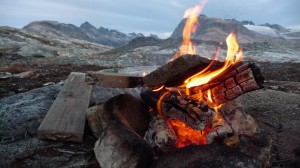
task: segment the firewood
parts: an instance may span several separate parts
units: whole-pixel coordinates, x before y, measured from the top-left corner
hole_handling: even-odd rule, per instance
[[[207,84],[191,88],[192,93],[196,94],[202,93],[205,100],[208,100],[208,95],[209,89],[211,92],[212,102],[210,103],[217,104],[221,104],[230,100],[232,100],[245,93],[262,88],[263,78],[259,70],[254,63],[241,63],[231,67],[222,73],[219,77],[215,78],[208,83]]]
[[[199,101],[196,99],[189,96],[183,95],[179,95],[179,94],[175,92],[171,92],[164,100],[163,98],[163,103],[162,103],[164,114],[167,118],[174,119],[179,119],[184,122],[190,127],[196,130],[204,130],[208,125],[212,125],[215,112],[212,108],[208,107],[207,103],[203,101]]]
[[[149,89],[143,89],[141,93],[141,97],[146,104],[152,107],[156,111],[160,112],[160,116],[162,116],[171,119],[179,119],[184,122],[190,127],[196,130],[203,130],[209,125],[213,125],[213,120],[215,113],[214,109],[209,107],[206,102],[197,100],[197,99],[191,96],[188,96],[183,93],[180,95],[174,88],[174,91],[164,90],[159,93],[153,92]],[[157,102],[161,95],[166,93],[167,94],[161,101],[161,112],[157,108]]]
[[[207,143],[208,144],[215,142],[218,139],[223,139],[234,134],[240,135],[241,134],[245,135],[252,136],[255,134],[260,132],[260,130],[257,124],[253,118],[249,115],[245,113],[244,112],[237,99],[226,102],[218,111],[217,114],[214,119],[214,122],[212,126],[212,130],[208,133],[206,137]]]
[[[116,73],[111,72],[107,70],[102,70],[100,71],[95,71],[97,72],[91,71],[87,72],[86,82],[90,84],[94,84],[102,87],[117,88],[128,88],[137,87],[142,85],[142,77],[137,75],[124,74]]]
[[[165,153],[171,150],[176,148],[177,142],[177,138],[175,135],[174,130],[170,127],[165,119],[159,116],[155,115],[153,115],[150,122],[149,123],[149,127],[144,137],[144,138],[151,146],[156,152],[161,153]]]
[[[178,58],[173,61],[166,64],[154,71],[144,77],[143,76],[143,81],[146,86],[151,87],[159,86],[163,85],[168,86],[177,86],[182,84],[185,79],[202,70],[206,67],[211,63],[211,60],[201,57],[197,55],[185,55],[183,56]],[[224,64],[217,61],[215,61],[215,68],[220,67]]]

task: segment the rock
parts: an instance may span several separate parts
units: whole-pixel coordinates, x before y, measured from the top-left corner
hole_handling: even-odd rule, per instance
[[[87,113],[87,119],[95,137],[98,137],[107,126],[111,122],[114,120],[118,121],[135,132],[141,136],[143,136],[148,126],[149,116],[148,110],[141,100],[129,94],[120,94],[116,96],[111,98],[105,102],[103,106],[101,105],[97,105],[90,108]]]
[[[61,85],[53,85],[41,88],[36,89],[23,93],[0,99],[0,139],[5,137],[9,137],[17,139],[23,138],[27,134],[35,134],[40,124],[50,107],[54,101],[60,89]]]
[[[300,94],[296,94],[287,92],[278,91],[267,89],[262,89],[262,90],[249,93],[243,95],[239,98],[244,106],[245,112],[249,114],[255,118],[261,129],[263,134],[270,135],[273,140],[273,144],[276,154],[272,157],[275,161],[272,166],[279,166],[283,164],[288,164],[292,161],[283,162],[282,160],[291,160],[295,159],[293,150],[300,144],[300,138],[299,140],[300,131],[299,127],[300,123],[300,104],[299,102],[300,98]]]
[[[52,82],[48,82],[44,84],[43,85],[43,86],[54,85],[56,83]]]
[[[0,72],[0,79],[5,79],[9,78],[13,76],[11,73],[7,72]]]
[[[129,128],[141,136],[143,136],[148,126],[149,116],[148,110],[147,108],[141,100],[135,97],[130,94],[120,94],[106,101],[103,107],[104,109],[104,115],[106,116],[110,116],[108,120],[116,120],[123,124],[125,126]]]
[[[259,161],[263,164],[263,167],[271,167],[270,159],[271,159],[272,139],[268,136],[261,133],[259,133],[252,136],[242,135],[240,137],[240,144],[239,148],[241,151],[242,152],[250,156],[251,156]]]
[[[221,168],[233,168],[250,167],[248,168],[262,167],[262,164],[258,161],[243,153],[238,149],[234,148],[230,148],[216,144],[211,144],[207,145],[200,146],[192,145],[185,147],[177,149],[167,154],[160,157],[151,168],[175,168],[173,167],[180,168],[199,168],[197,167],[206,168],[216,167]]]
[[[33,155],[34,154],[34,150],[26,150],[24,151],[19,153],[14,156],[16,160],[17,159],[25,159]]]
[[[152,162],[153,158],[153,152],[151,147],[139,135],[128,129],[117,121],[113,121],[101,135],[95,145],[94,151],[97,159],[99,163],[101,168],[110,168],[131,167],[144,168],[149,167]]]
[[[109,99],[120,94],[130,94],[136,97],[139,97],[141,89],[142,88],[106,88],[98,86],[93,86],[91,95],[90,100],[90,106],[98,105],[99,104],[103,104]]]
[[[111,123],[111,119],[109,115],[106,115],[109,113],[105,113],[103,107],[103,105],[97,105],[88,109],[87,113],[86,114],[87,119],[90,127],[93,133],[96,138],[100,138],[99,137],[103,131],[107,126],[110,121]]]
[[[31,77],[34,73],[33,71],[25,71],[27,72],[23,72],[18,74],[13,75],[13,77],[18,78],[27,78]]]

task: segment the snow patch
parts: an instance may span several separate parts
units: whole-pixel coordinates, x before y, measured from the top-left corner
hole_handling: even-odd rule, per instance
[[[300,30],[300,25],[295,25],[297,26],[293,26],[287,27],[291,32],[299,32]]]
[[[246,27],[248,29],[264,35],[270,36],[274,36],[275,37],[280,35],[275,31],[276,30],[269,28],[271,27],[262,26],[248,25],[244,25],[244,27]]]

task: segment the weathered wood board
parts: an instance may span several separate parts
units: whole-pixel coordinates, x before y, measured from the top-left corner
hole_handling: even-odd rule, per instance
[[[64,85],[45,117],[40,126],[38,130],[38,137],[41,139],[46,139],[67,141],[82,142],[83,139],[84,129],[86,118],[86,112],[88,108],[92,86],[88,85],[85,81],[85,73],[72,72],[66,80]]]

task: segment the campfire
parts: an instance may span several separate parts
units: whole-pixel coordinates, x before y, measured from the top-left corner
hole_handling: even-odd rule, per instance
[[[197,18],[201,9],[200,5],[188,10],[184,15],[187,19],[183,34],[183,42],[178,51],[170,61],[175,62],[165,66],[171,66],[167,68],[162,67],[144,78],[146,85],[154,89],[145,90],[142,97],[159,116],[164,118],[174,133],[177,147],[183,147],[192,144],[202,145],[207,143],[207,137],[211,144],[213,134],[220,123],[228,120],[221,108],[227,101],[235,99],[240,95],[250,91],[258,89],[262,87],[263,79],[259,70],[253,63],[245,63],[241,62],[242,56],[242,50],[239,46],[234,33],[229,34],[226,40],[228,50],[226,60],[223,62],[218,61],[218,51],[212,61],[202,59],[198,61],[197,65],[192,67],[188,65],[182,65],[182,59],[177,59],[183,56],[187,63],[194,61],[191,57],[197,57],[195,47],[190,39],[191,33],[195,31],[196,27],[199,23]],[[169,69],[178,69],[173,66],[178,66],[182,67],[181,74],[173,73],[169,75],[160,75],[163,74],[168,74]],[[162,76],[163,80],[158,81],[157,76]],[[174,87],[174,83],[179,83],[180,85]],[[190,72],[196,72],[190,76]],[[223,132],[215,132],[219,134]],[[232,133],[235,131],[232,128]]]
[[[168,63],[145,76],[141,78],[143,87],[140,94],[140,99],[128,94],[120,95],[112,98],[103,105],[99,105],[90,109],[87,116],[90,126],[95,136],[99,138],[95,146],[95,152],[101,167],[110,167],[115,164],[127,167],[138,167],[149,166],[153,161],[153,150],[155,156],[162,159],[156,162],[156,167],[181,165],[180,160],[175,163],[169,163],[167,159],[181,152],[187,155],[193,155],[186,149],[199,153],[199,151],[222,155],[225,159],[212,164],[212,156],[207,156],[203,153],[198,156],[197,160],[207,159],[210,165],[227,163],[226,159],[233,156],[255,166],[269,166],[270,148],[270,140],[264,136],[259,134],[259,129],[254,119],[243,111],[242,106],[236,98],[245,93],[262,88],[263,78],[258,67],[253,63],[242,61],[243,52],[237,41],[235,33],[230,33],[226,39],[227,47],[227,53],[226,60],[218,61],[218,50],[211,60],[198,56],[191,38],[192,34],[196,29],[201,8],[199,5],[185,12],[186,23],[183,33],[183,41],[177,53],[172,57]],[[221,153],[218,151],[225,151],[225,155]],[[248,155],[252,156],[249,162]],[[257,145],[260,141],[263,145]],[[113,159],[121,157],[117,161]],[[140,80],[135,79],[135,83]]]

